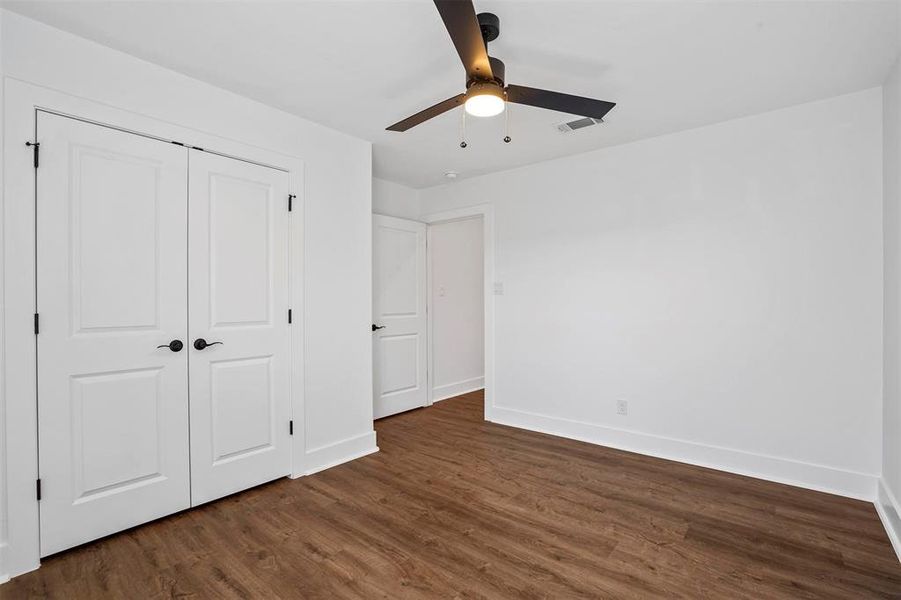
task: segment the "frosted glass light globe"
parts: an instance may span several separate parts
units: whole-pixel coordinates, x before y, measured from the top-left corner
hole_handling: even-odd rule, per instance
[[[465,109],[468,114],[478,117],[489,117],[497,115],[504,111],[505,107],[505,103],[503,99],[497,95],[489,93],[485,93],[471,96],[465,100]]]

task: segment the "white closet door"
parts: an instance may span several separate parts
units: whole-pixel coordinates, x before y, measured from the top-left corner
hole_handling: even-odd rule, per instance
[[[374,419],[427,405],[427,382],[426,257],[426,224],[397,218],[373,215],[373,327],[377,329],[374,334]]]
[[[190,154],[189,219],[189,289],[192,503],[196,505],[288,474],[290,470],[289,425],[290,416],[288,363],[290,348],[288,316],[288,175],[281,171],[194,150]],[[200,339],[212,345],[198,349]]]
[[[41,552],[44,556],[189,507],[186,268],[187,264],[187,151],[181,147],[63,117],[40,112],[37,127],[41,148],[37,182],[37,311],[41,314],[38,338],[40,473],[43,497],[40,505]],[[186,347],[176,353],[164,345],[180,339]]]

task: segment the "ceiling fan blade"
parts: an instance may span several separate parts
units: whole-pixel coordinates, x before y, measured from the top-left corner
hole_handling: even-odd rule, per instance
[[[506,87],[507,95],[507,100],[511,102],[543,108],[576,115],[601,119],[614,107],[615,103],[529,87],[510,85]]]
[[[455,107],[464,103],[465,95],[461,94],[438,103],[397,123],[386,128],[388,130],[402,132],[452,109]]]
[[[468,0],[433,0],[444,22],[446,28],[457,50],[469,78],[493,79],[493,75],[485,43],[472,1]]]

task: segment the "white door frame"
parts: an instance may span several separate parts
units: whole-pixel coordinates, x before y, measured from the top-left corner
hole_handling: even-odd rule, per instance
[[[0,429],[0,484],[5,478],[6,488],[0,490],[0,581],[40,567],[39,507],[35,488],[38,470],[36,363],[36,347],[32,316],[35,308],[35,179],[32,149],[25,146],[25,141],[34,141],[37,111],[42,110],[165,141],[171,140],[288,172],[290,193],[295,194],[290,226],[289,268],[291,273],[290,294],[294,318],[291,330],[291,407],[295,424],[292,442],[292,478],[305,474],[305,428],[303,387],[303,297],[304,163],[300,158],[260,148],[9,78],[4,78],[3,148],[2,247],[0,289],[2,294],[0,343],[0,414],[6,417]]]
[[[494,316],[495,300],[493,291],[495,278],[494,258],[495,254],[494,207],[489,203],[423,215],[421,220],[428,225],[461,220],[476,217],[482,217],[483,237],[483,246],[484,342],[484,419],[489,422],[493,420],[495,401],[494,385],[495,381],[495,327]],[[432,387],[434,368],[433,361],[433,328],[431,302],[432,273],[431,266],[431,244],[427,244],[427,271],[429,295],[428,326],[428,366],[429,405],[433,404]]]

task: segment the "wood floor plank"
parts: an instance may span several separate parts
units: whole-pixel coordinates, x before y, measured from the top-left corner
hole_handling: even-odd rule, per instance
[[[901,569],[872,504],[497,425],[483,421],[483,394],[476,392],[376,422],[380,452],[306,478],[278,481],[45,559],[42,568],[0,586],[0,599],[41,598],[87,599],[200,598],[408,599],[429,598],[503,599],[510,598],[901,598]]]

